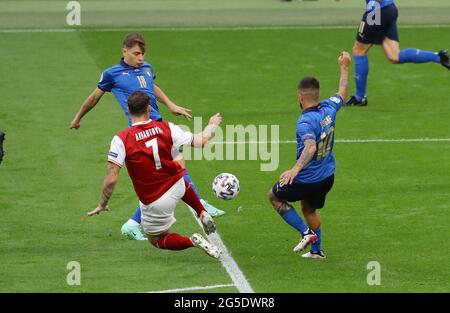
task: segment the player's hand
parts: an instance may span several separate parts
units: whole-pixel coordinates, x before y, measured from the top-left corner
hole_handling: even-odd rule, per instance
[[[80,125],[80,121],[76,118],[74,118],[70,124],[70,129],[79,129]]]
[[[172,103],[173,104],[169,106],[169,109],[172,113],[173,114],[177,116],[181,115],[185,117],[186,119],[190,121],[192,118],[192,116],[188,113],[192,111],[191,109],[184,108]]]
[[[338,62],[341,68],[348,68],[351,62],[351,57],[349,53],[345,51],[342,51],[338,59]]]
[[[222,120],[222,118],[220,114],[221,113],[217,113],[211,117],[209,121],[209,125],[214,125],[219,126]]]
[[[87,216],[93,216],[99,214],[103,211],[109,211],[109,207],[108,206],[102,207],[103,206],[99,206],[97,207],[93,210],[87,213]]]
[[[291,169],[286,171],[281,174],[279,179],[280,185],[281,186],[288,185],[292,184],[294,179],[297,175],[299,171],[297,169],[293,168]]]

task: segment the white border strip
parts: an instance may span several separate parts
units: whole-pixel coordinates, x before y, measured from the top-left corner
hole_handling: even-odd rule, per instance
[[[183,288],[171,289],[167,290],[155,291],[150,291],[146,293],[168,293],[181,292],[199,290],[203,290],[220,288],[231,287],[235,287],[235,285],[233,284],[217,284],[219,285],[203,286],[198,286]]]
[[[227,249],[220,236],[216,229],[216,232],[211,234],[207,236],[210,242],[222,250],[222,255],[219,260],[220,260],[223,266],[234,283],[233,285],[238,289],[240,293],[254,293],[254,291],[247,280],[237,264]],[[194,216],[195,219],[201,228],[203,229],[201,222],[198,218]],[[188,206],[189,209],[196,215],[195,211]]]
[[[420,142],[450,142],[450,138],[413,138],[409,139],[405,138],[401,138],[399,139],[336,139],[335,142],[338,143],[379,143],[402,142],[409,143]],[[285,141],[225,141],[211,142],[210,144],[224,145],[233,144],[292,144],[297,142],[289,139]]]
[[[255,30],[287,30],[310,29],[357,29],[359,25],[325,25],[321,26],[307,25],[303,26],[299,25],[287,26],[244,26],[234,27],[236,26],[224,27],[220,26],[216,27],[155,27],[119,28],[112,27],[110,28],[47,28],[0,29],[0,33],[55,33],[80,32],[105,32],[128,31],[208,31],[232,31]],[[416,25],[412,24],[398,26],[400,29],[417,28],[450,28],[450,24],[420,24]]]

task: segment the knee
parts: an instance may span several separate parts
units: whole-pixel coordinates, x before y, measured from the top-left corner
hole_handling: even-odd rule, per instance
[[[398,55],[397,56],[391,55],[393,56],[389,56],[387,57],[389,62],[392,64],[398,64],[399,60]]]
[[[269,190],[268,195],[268,199],[274,209],[278,212],[279,212],[279,208],[281,207],[283,202],[276,197],[272,190]]]
[[[393,64],[398,64],[399,62],[399,57],[400,51],[397,49],[385,49],[385,54],[389,62]]]
[[[302,211],[305,216],[308,215],[314,214],[316,211],[316,209],[312,208],[306,201],[302,201],[301,203],[301,207]]]
[[[157,243],[160,238],[160,236],[154,236],[148,235],[148,241],[149,241],[152,246],[153,244],[153,246],[158,248]]]
[[[352,52],[353,56],[365,56],[367,54],[365,49],[363,49],[359,46],[358,45],[354,45],[352,49]]]

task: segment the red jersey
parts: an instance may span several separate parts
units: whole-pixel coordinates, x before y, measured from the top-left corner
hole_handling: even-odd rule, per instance
[[[134,123],[131,128],[125,129],[113,138],[108,156],[108,161],[116,164],[121,167],[125,164],[139,199],[142,203],[147,205],[158,199],[164,194],[184,175],[185,171],[178,162],[174,161],[172,153],[175,149],[179,149],[181,145],[191,144],[193,137],[192,133],[183,131],[181,128],[169,122],[164,121],[160,122],[150,120],[145,122]]]

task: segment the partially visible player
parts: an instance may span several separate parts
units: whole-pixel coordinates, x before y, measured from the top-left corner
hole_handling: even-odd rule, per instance
[[[335,162],[333,153],[336,112],[341,108],[348,93],[348,67],[351,61],[350,55],[346,52],[342,52],[338,60],[341,71],[338,93],[330,98],[320,101],[320,88],[319,81],[312,77],[306,77],[301,80],[298,86],[299,103],[303,111],[298,120],[296,128],[297,150],[296,156],[297,161],[293,167],[281,174],[279,180],[269,192],[269,200],[274,208],[286,222],[300,233],[301,237],[299,244],[293,248],[294,252],[302,251],[311,244],[311,251],[301,256],[305,258],[321,259],[325,258],[321,245],[321,223],[317,209],[324,207],[327,193],[331,190],[334,182]],[[301,201],[301,209],[306,220],[306,224],[290,203]]]
[[[450,69],[450,60],[448,50],[442,50],[438,52],[426,51],[415,48],[411,48],[400,50],[399,39],[397,28],[398,11],[393,0],[366,0],[366,11],[363,16],[352,51],[355,64],[355,72],[356,94],[347,101],[346,105],[351,106],[366,106],[368,103],[366,94],[367,84],[367,79],[369,71],[369,64],[367,55],[370,49],[374,45],[381,45],[388,60],[393,64],[420,63],[432,62],[442,64],[445,68]],[[377,13],[380,18],[378,25],[375,17]]]
[[[4,154],[3,146],[3,142],[5,138],[5,133],[0,130],[0,163],[2,162]]]
[[[219,113],[211,117],[208,125],[203,132],[194,135],[169,122],[151,120],[149,116],[151,110],[149,104],[150,99],[147,94],[139,91],[131,94],[128,100],[128,111],[131,115],[132,123],[131,127],[122,131],[113,138],[108,155],[108,170],[104,180],[100,201],[97,207],[87,214],[92,216],[108,209],[107,205],[116,184],[121,169],[125,164],[139,200],[139,205],[141,209],[141,222],[149,242],[160,249],[181,250],[195,246],[203,250],[209,255],[215,258],[219,258],[221,251],[207,241],[199,234],[194,234],[189,238],[176,233],[170,232],[170,227],[175,223],[174,210],[178,202],[182,200],[195,210],[202,223],[207,234],[215,232],[215,225],[213,220],[202,204],[189,183],[183,177],[186,171],[178,162],[173,159],[173,152],[185,144],[203,148],[214,136],[215,130],[221,122],[221,117]]]
[[[131,126],[131,117],[128,111],[127,100],[130,95],[136,91],[141,91],[146,93],[150,97],[151,114],[150,118],[155,121],[162,120],[157,103],[157,100],[165,105],[173,114],[183,116],[189,120],[191,119],[190,110],[179,106],[172,102],[159,86],[154,83],[155,77],[152,66],[144,60],[146,52],[146,43],[144,37],[139,34],[131,33],[124,38],[122,51],[123,57],[118,64],[105,70],[102,74],[97,87],[87,98],[75,116],[71,123],[70,128],[75,129],[79,129],[81,120],[91,109],[95,107],[105,92],[112,92],[117,100],[128,119],[129,126]],[[140,224],[140,219],[141,213],[138,207],[133,215],[121,228],[122,233],[131,239],[140,240],[146,240],[141,231]],[[199,197],[211,215],[216,216],[223,215],[225,212],[216,208],[203,199],[198,193],[192,180],[186,171],[185,177]],[[185,162],[181,154],[178,154],[176,158],[184,168]]]

